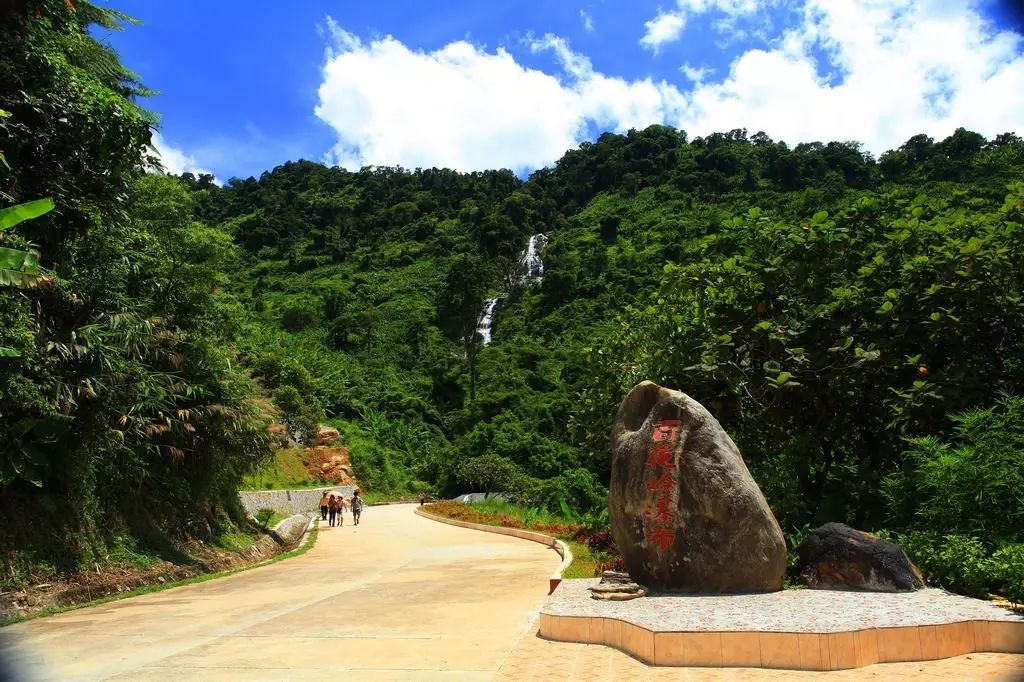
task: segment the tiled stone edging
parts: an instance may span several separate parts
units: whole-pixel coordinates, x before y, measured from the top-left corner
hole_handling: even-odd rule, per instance
[[[562,580],[562,575],[565,570],[572,562],[573,556],[567,545],[561,540],[539,533],[526,530],[483,524],[478,524],[431,514],[417,506],[415,513],[425,518],[447,524],[469,529],[512,536],[542,544],[553,549],[558,553],[562,560],[559,566],[549,579],[549,595],[554,592]]]
[[[838,633],[728,632],[655,632],[617,619],[569,617],[541,613],[539,635],[557,641],[601,644],[617,648],[649,664],[663,666],[759,667],[823,671],[862,667],[877,663],[934,660],[978,652],[1024,653],[1024,624],[1011,622],[973,621],[927,626],[876,628]]]
[[[931,600],[938,606],[933,612],[923,614],[887,612],[881,607],[879,613],[847,614],[847,629],[838,621],[817,625],[819,632],[805,626],[813,617],[802,618],[800,604],[819,609],[830,596],[821,591],[807,591],[806,597],[776,593],[776,601],[795,608],[789,626],[752,609],[744,621],[740,610],[715,619],[716,604],[730,600],[722,596],[650,597],[629,602],[612,603],[592,601],[585,589],[595,581],[573,581],[548,600],[540,614],[539,635],[551,640],[602,644],[616,648],[650,664],[664,666],[756,667],[813,670],[838,670],[888,662],[934,660],[978,652],[1024,653],[1024,618],[981,601],[956,608],[959,597],[936,590],[904,596],[910,606]],[[867,612],[871,597],[892,597],[849,592],[834,596],[848,609],[859,600]],[[731,600],[763,603],[774,595],[736,595]],[[672,610],[683,612],[674,624],[659,628],[656,622],[663,619],[671,620]],[[710,613],[710,618],[700,617],[701,612]],[[899,626],[901,616],[908,624]],[[731,625],[721,618],[733,618]]]

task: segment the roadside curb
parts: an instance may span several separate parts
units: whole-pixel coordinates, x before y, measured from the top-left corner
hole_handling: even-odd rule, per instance
[[[553,549],[558,553],[562,560],[559,566],[549,579],[549,594],[553,593],[562,580],[562,575],[573,559],[573,555],[567,545],[561,540],[536,532],[520,529],[473,523],[435,515],[425,511],[420,507],[415,508],[415,514],[430,520],[469,529],[511,536],[541,544]]]

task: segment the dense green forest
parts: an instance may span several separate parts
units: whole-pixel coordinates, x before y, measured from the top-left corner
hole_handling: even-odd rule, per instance
[[[942,141],[919,134],[876,160],[853,141],[787,145],[741,129],[697,138],[664,126],[601,136],[524,179],[504,170],[468,174],[442,169],[365,168],[357,173],[302,160],[220,186],[210,177],[154,175],[147,145],[156,118],[142,107],[145,88],[85,31],[92,22],[115,26],[123,18],[85,3],[38,2],[46,11],[13,13],[1,20],[0,90],[3,206],[52,197],[55,209],[2,233],[11,249],[38,251],[40,268],[31,282],[8,280],[0,290],[0,429],[3,543],[10,573],[35,555],[73,569],[102,549],[113,526],[134,532],[193,533],[233,513],[234,487],[269,460],[265,424],[281,420],[297,441],[309,441],[321,420],[339,426],[363,486],[377,493],[503,491],[529,505],[586,512],[605,505],[610,421],[626,390],[644,378],[683,390],[704,403],[733,435],[786,532],[795,539],[811,525],[834,519],[896,535],[937,581],[971,593],[1024,588],[1024,343],[1024,142],[1012,132],[989,139],[961,128]],[[522,252],[534,234],[545,234],[543,279],[523,277]],[[499,297],[488,344],[475,332],[488,299]]]

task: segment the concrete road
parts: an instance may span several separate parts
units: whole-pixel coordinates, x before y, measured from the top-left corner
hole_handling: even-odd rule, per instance
[[[547,578],[559,564],[558,554],[544,546],[514,538],[458,528],[414,516],[412,505],[365,508],[360,526],[323,527],[314,548],[302,556],[216,580],[29,621],[0,630],[8,659],[13,658],[18,671],[40,679],[236,679],[259,680],[300,679],[491,679],[532,621],[546,594]]]

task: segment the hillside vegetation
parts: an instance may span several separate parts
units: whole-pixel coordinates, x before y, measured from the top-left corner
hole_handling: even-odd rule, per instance
[[[302,160],[218,187],[210,177],[147,175],[147,144],[154,118],[137,104],[144,88],[83,31],[92,23],[117,25],[118,16],[85,3],[47,2],[39,19],[24,11],[2,19],[0,77],[0,142],[11,168],[0,167],[3,189],[13,203],[52,196],[56,210],[5,233],[10,245],[40,252],[42,278],[33,288],[0,287],[0,346],[7,348],[0,388],[4,544],[10,565],[40,555],[71,569],[103,553],[105,527],[186,535],[231,517],[233,490],[270,461],[265,424],[281,420],[294,440],[309,445],[321,420],[338,427],[360,483],[374,493],[501,491],[532,507],[583,513],[605,505],[610,421],[625,391],[643,378],[681,389],[707,405],[737,442],[781,523],[794,540],[810,525],[835,519],[904,536],[937,577],[945,565],[978,567],[976,580],[952,569],[940,579],[968,591],[1009,590],[1024,573],[1023,530],[1019,492],[1024,371],[1024,143],[1012,132],[990,139],[961,128],[938,142],[922,134],[876,159],[852,141],[788,145],[741,129],[697,138],[664,126],[600,136],[525,179],[503,170],[467,174],[443,169],[366,168],[356,173]],[[543,280],[523,279],[521,254],[532,234],[546,234]],[[486,301],[499,295],[489,345],[475,333]],[[41,520],[31,535],[16,531],[28,514]],[[936,511],[946,500],[958,500],[956,515]]]

